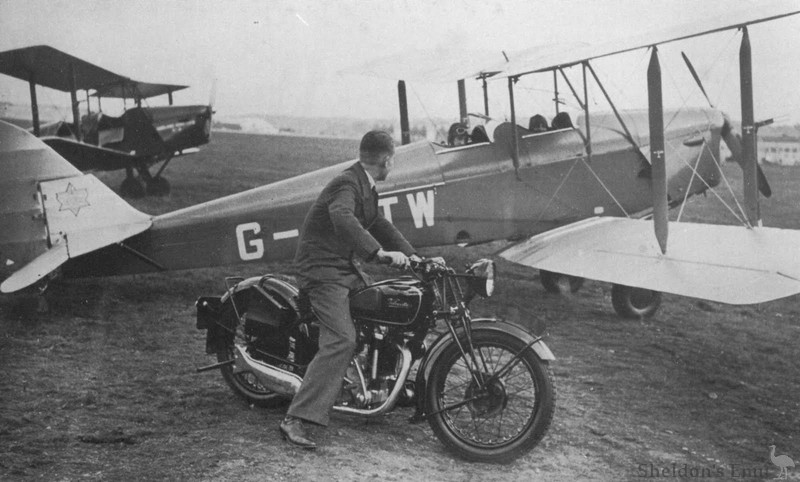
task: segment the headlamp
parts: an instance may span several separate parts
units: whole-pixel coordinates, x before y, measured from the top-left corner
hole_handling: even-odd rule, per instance
[[[470,291],[484,298],[492,296],[494,290],[495,276],[495,266],[493,260],[482,259],[473,263],[467,270],[467,274],[471,275],[467,278]]]

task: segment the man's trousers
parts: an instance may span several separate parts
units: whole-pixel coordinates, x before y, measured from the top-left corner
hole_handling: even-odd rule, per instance
[[[356,346],[356,334],[349,307],[349,289],[340,285],[328,283],[316,285],[308,290],[309,299],[320,323],[319,350],[309,365],[300,388],[292,401],[288,411],[288,415],[323,425],[328,425],[330,412],[341,390],[343,378]]]

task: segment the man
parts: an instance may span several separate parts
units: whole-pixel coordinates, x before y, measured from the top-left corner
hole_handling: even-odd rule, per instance
[[[452,147],[462,146],[468,144],[470,139],[469,138],[467,127],[465,124],[458,122],[451,125],[448,131],[448,145]]]
[[[348,295],[351,290],[365,286],[367,281],[360,267],[362,260],[383,262],[397,268],[407,267],[410,259],[419,260],[412,247],[392,224],[386,220],[378,209],[375,181],[385,180],[393,165],[394,149],[393,140],[387,132],[370,131],[361,139],[359,161],[329,182],[312,206],[305,219],[299,241],[295,260],[300,288],[306,292],[320,323],[319,351],[309,365],[302,383],[290,406],[286,418],[280,423],[280,433],[290,443],[313,450],[317,445],[309,437],[304,421],[326,426],[329,421],[329,413],[340,392],[343,377],[356,346],[356,335],[350,312]]]

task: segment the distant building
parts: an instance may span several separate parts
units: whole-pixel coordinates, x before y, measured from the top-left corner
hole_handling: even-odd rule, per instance
[[[760,137],[758,141],[758,158],[760,162],[767,162],[780,165],[800,165],[800,137],[785,134],[780,136],[768,136]]]
[[[779,132],[778,135],[763,134],[759,134],[757,142],[757,158],[759,163],[765,162],[780,165],[800,165],[800,132],[792,128],[784,128],[787,132]],[[732,153],[722,141],[720,144],[720,159],[729,161]],[[774,132],[776,129],[770,129]]]

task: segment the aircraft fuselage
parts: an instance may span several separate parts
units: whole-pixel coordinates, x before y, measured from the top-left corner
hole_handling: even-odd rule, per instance
[[[591,156],[587,155],[584,128],[571,128],[534,134],[519,128],[519,163],[516,169],[511,157],[511,124],[499,124],[492,142],[449,148],[425,141],[397,148],[395,166],[388,179],[378,184],[382,211],[416,247],[522,238],[592,216],[626,216],[647,211],[652,205],[646,111],[622,113],[640,152],[625,138],[614,116],[595,116],[591,119]],[[65,275],[95,275],[183,269],[292,259],[305,213],[326,183],[355,160],[337,165],[153,218],[153,228],[123,243],[131,250],[113,246],[71,261],[65,268]],[[722,115],[713,109],[665,113],[665,128],[668,192],[673,205],[718,183],[719,177],[718,155]]]

